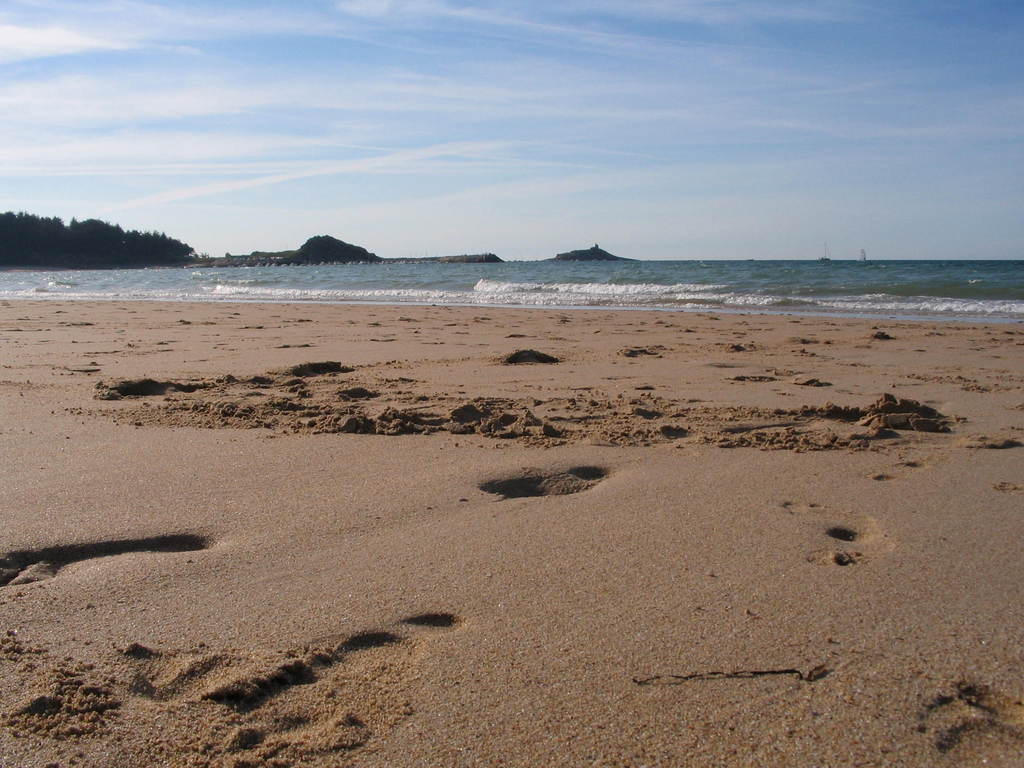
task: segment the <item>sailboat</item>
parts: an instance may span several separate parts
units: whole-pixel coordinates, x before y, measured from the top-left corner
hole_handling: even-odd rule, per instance
[[[864,248],[860,249],[859,262],[865,262],[867,261],[866,252]]]
[[[820,262],[831,262],[831,255],[827,241],[824,247],[825,251],[824,255],[817,260]]]

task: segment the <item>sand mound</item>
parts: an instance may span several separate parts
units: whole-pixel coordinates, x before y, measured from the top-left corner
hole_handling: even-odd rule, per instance
[[[259,428],[281,433],[339,434],[392,436],[446,433],[549,445],[585,441],[637,446],[685,440],[731,448],[801,451],[874,449],[878,441],[896,436],[896,431],[949,432],[949,419],[934,409],[915,401],[887,394],[865,407],[832,404],[785,409],[720,405],[694,406],[684,401],[656,396],[648,389],[635,398],[624,394],[608,397],[589,386],[584,397],[573,387],[546,399],[494,397],[457,398],[407,377],[389,378],[329,361],[304,364],[268,374],[237,376],[229,374],[191,383],[163,382],[114,389],[105,384],[101,392],[144,392],[166,395],[158,404],[109,411],[114,418],[137,426],[156,425],[213,428]],[[548,357],[531,349],[513,353],[520,362]],[[743,374],[733,381],[770,381],[775,377]],[[335,374],[353,373],[339,389]],[[824,385],[812,378],[802,383],[808,386]]]
[[[107,382],[97,382],[95,398],[103,400],[116,400],[126,397],[146,397],[162,395],[172,392],[193,392],[206,386],[206,383],[187,383],[171,381],[161,381],[150,378],[130,379]]]
[[[857,421],[860,425],[877,429],[889,429],[928,432],[950,432],[947,417],[936,410],[915,400],[899,398],[889,393],[883,393],[875,402],[864,408],[848,406],[841,406],[831,403],[819,408],[804,408],[801,412],[805,414],[816,414],[822,418],[843,421]]]
[[[27,698],[17,707],[2,718],[3,725],[19,732],[54,739],[65,739],[103,733],[123,703],[114,693],[114,681],[97,677],[89,665],[63,662],[39,676]]]
[[[343,365],[339,362],[335,361],[323,361],[321,362],[309,362],[293,366],[283,372],[289,375],[304,378],[336,373],[346,373],[351,372],[355,369]]]
[[[831,386],[831,383],[819,379],[815,377],[807,376],[798,376],[793,379],[792,383],[799,386],[818,387],[824,387]]]

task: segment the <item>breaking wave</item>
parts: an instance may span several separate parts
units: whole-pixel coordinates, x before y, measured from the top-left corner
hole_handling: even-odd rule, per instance
[[[0,299],[67,300],[131,300],[420,304],[537,307],[703,310],[1024,320],[1024,262],[879,262],[868,265],[762,262],[633,262],[626,264],[553,264],[538,261],[482,265],[439,264],[403,265],[335,265],[331,266],[41,272],[0,272]]]

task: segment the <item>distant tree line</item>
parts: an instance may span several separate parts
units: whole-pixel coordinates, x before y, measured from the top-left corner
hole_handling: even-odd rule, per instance
[[[93,219],[79,221],[73,218],[67,226],[58,217],[46,218],[26,213],[0,213],[0,268],[27,268],[54,267],[72,269],[171,266],[188,264],[196,258],[192,247],[162,233],[153,232],[125,231],[120,226]]]

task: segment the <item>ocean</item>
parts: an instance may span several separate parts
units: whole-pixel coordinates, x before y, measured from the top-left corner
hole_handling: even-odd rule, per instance
[[[264,267],[0,272],[0,299],[123,300],[419,304],[562,308],[610,308],[693,311],[764,312],[818,315],[1024,321],[1024,261],[750,261],[517,262],[477,264],[400,263]]]

